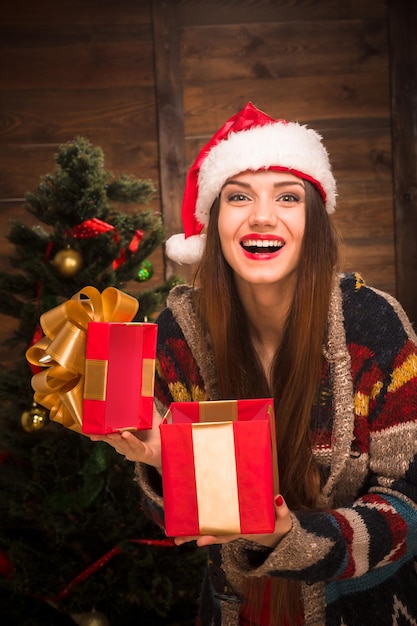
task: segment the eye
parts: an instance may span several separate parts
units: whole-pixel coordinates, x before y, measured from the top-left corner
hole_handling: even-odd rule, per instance
[[[283,193],[278,197],[278,201],[286,203],[292,203],[299,202],[300,200],[299,196],[295,194],[291,193]]]
[[[235,192],[228,194],[226,198],[228,202],[244,202],[248,200],[249,200],[249,198],[245,193],[239,192]]]

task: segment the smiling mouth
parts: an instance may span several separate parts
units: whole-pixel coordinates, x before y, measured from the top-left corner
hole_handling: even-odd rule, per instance
[[[251,239],[247,239],[249,240],[242,241],[240,245],[248,252],[255,254],[262,254],[268,253],[275,252],[282,248],[286,244],[281,240],[271,240]]]

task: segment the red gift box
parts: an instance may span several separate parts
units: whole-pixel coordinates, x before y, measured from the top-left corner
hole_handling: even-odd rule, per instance
[[[260,534],[273,532],[275,525],[274,495],[278,492],[277,458],[273,401],[269,399],[252,399],[248,400],[172,403],[160,427],[162,451],[162,474],[164,497],[166,532],[168,536],[184,536],[238,534]]]
[[[87,434],[107,434],[124,430],[150,429],[152,424],[157,327],[155,323],[121,323],[89,322],[86,343],[85,376],[83,402],[82,433]]]

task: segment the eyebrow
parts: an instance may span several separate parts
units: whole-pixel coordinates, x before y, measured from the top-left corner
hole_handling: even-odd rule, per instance
[[[301,182],[290,180],[286,181],[279,181],[274,183],[273,186],[277,188],[285,186],[294,185],[300,186],[303,189],[305,189],[305,185]],[[250,188],[252,184],[242,181],[233,179],[229,179],[224,183],[223,188],[230,184],[235,185],[241,186],[246,188]]]

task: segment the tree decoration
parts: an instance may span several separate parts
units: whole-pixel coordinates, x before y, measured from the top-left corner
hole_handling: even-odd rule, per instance
[[[153,269],[152,265],[150,261],[146,259],[144,259],[139,266],[139,268],[136,279],[139,282],[145,282],[149,280],[153,275]]]
[[[77,624],[80,626],[110,626],[110,623],[106,615],[99,611],[94,610],[84,614],[77,618]]]
[[[46,425],[48,421],[48,414],[47,410],[43,407],[34,402],[32,406],[29,410],[23,412],[21,418],[21,423],[22,427],[26,432],[30,433],[38,431],[43,429]]]
[[[64,249],[57,252],[53,259],[52,264],[59,275],[64,278],[70,278],[76,276],[81,270],[84,264],[82,256],[80,252],[68,246]]]

